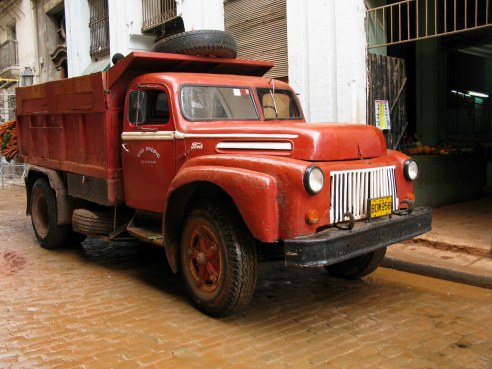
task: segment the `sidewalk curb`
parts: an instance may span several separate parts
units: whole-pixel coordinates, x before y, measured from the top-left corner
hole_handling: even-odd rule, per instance
[[[480,274],[476,272],[472,273],[448,267],[444,267],[428,264],[419,263],[414,261],[405,260],[401,258],[395,258],[386,256],[381,263],[382,267],[390,268],[416,274],[419,274],[427,276],[476,286],[484,288],[492,289],[492,276]]]

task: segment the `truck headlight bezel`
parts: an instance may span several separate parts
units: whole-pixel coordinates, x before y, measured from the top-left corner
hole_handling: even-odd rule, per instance
[[[418,177],[419,173],[419,169],[418,165],[416,161],[412,159],[409,159],[405,161],[403,170],[405,178],[410,181],[415,181]]]
[[[304,174],[303,180],[305,189],[308,193],[313,195],[321,192],[324,187],[324,174],[322,170],[318,167],[313,165],[307,168]]]

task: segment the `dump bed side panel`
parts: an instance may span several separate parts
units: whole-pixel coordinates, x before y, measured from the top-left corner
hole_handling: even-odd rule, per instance
[[[77,175],[90,177],[104,181],[108,189],[108,198],[114,199],[116,190],[114,183],[119,172],[120,163],[119,156],[119,135],[117,114],[111,114],[109,92],[105,89],[107,75],[103,72],[84,76],[71,78],[17,89],[17,124],[19,148],[20,155],[26,163],[68,172]]]

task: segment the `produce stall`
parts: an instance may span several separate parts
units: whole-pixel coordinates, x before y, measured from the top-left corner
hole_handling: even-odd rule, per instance
[[[4,157],[9,161],[16,157],[18,153],[16,127],[16,123],[14,119],[10,121],[6,122],[0,124],[0,155]]]

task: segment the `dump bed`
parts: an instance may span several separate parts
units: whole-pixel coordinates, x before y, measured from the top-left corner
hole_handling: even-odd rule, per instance
[[[104,72],[37,85],[17,89],[16,99],[17,109],[17,124],[19,147],[19,154],[26,163],[80,174],[98,178],[113,178],[115,170],[120,166],[116,148],[118,144],[118,126],[113,128],[106,98],[106,77]]]

